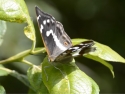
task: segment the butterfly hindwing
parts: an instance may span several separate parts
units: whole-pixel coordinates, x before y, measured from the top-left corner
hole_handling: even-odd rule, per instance
[[[42,11],[37,7],[36,6],[36,10],[37,20],[40,30],[41,35],[45,46],[48,54],[49,56],[50,61],[54,61],[59,55],[72,46],[71,40],[69,36],[66,33],[63,28],[62,24],[60,22],[56,21],[54,17],[46,13],[45,13]]]
[[[58,56],[56,59],[58,61],[68,58],[72,57],[76,57],[80,56],[89,52],[92,52],[96,50],[95,47],[91,47],[94,45],[94,42],[91,40],[83,42],[82,42],[79,44],[73,46],[69,48]]]

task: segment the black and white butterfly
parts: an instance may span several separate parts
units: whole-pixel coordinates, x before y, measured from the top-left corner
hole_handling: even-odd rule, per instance
[[[73,46],[70,38],[64,30],[63,26],[60,22],[56,21],[54,17],[49,14],[46,13],[42,11],[37,7],[35,7],[37,17],[37,21],[39,26],[40,32],[45,46],[48,56],[48,57],[51,62],[56,61],[60,61],[66,59],[66,58],[75,57],[82,55],[90,51],[90,50],[94,44],[95,43],[91,40],[89,41],[81,42],[80,44]]]

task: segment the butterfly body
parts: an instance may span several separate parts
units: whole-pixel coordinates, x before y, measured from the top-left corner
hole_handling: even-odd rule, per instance
[[[89,50],[91,49],[91,48],[94,44],[94,42],[92,40],[83,42],[77,45],[73,46],[70,38],[64,30],[63,26],[60,22],[56,21],[54,17],[49,14],[46,13],[42,11],[37,7],[36,8],[37,21],[39,26],[39,27],[42,38],[48,55],[48,57],[51,62],[56,61],[61,61],[67,58],[76,57],[85,53]]]

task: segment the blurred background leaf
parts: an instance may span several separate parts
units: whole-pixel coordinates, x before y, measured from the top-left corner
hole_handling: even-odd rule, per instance
[[[0,94],[6,94],[4,87],[0,85]]]
[[[2,44],[4,35],[7,29],[6,24],[6,22],[1,20],[0,21],[0,46]]]
[[[44,84],[42,80],[42,70],[40,66],[33,66],[29,68],[27,72],[28,79],[30,83],[34,90],[35,92],[36,90],[37,94],[48,94],[48,90]],[[29,94],[31,94],[30,92]]]
[[[7,69],[2,65],[0,65],[0,76],[6,76],[11,73],[11,71]]]
[[[42,9],[44,11],[53,15],[56,19],[62,23],[65,29],[65,30],[71,38],[81,38],[92,39],[103,44],[107,45],[117,52],[122,56],[125,57],[125,49],[124,51],[125,45],[124,41],[125,39],[125,6],[125,1],[123,0],[70,0],[25,0],[26,3],[28,7],[31,18],[33,20],[36,30],[37,43],[37,47],[39,47],[43,46],[38,27],[36,19],[35,11],[34,7],[36,5]],[[99,85],[100,89],[100,93],[125,93],[125,88],[124,90],[125,84],[124,80],[125,78],[125,64],[113,62],[109,62],[113,65],[115,74],[115,78],[113,78],[111,74],[107,68],[101,64],[95,61],[85,58],[81,57],[77,57],[79,58],[76,58],[77,63],[76,63],[80,68],[82,70],[94,80]],[[7,31],[4,37],[4,41],[0,48],[0,58],[1,60],[5,59],[22,51],[31,48],[32,42],[24,35],[23,28],[27,24],[20,24],[7,22]],[[28,88],[22,83],[20,82],[16,79],[10,76],[5,76],[7,77],[0,77],[0,79],[1,85],[5,87],[7,93],[24,93],[28,92]],[[14,63],[5,65],[6,67],[17,70],[20,73],[26,74],[26,73],[28,66],[17,62]],[[26,59],[35,64],[40,64],[43,59],[45,56],[45,54],[39,54],[41,55],[30,56]],[[10,86],[14,83],[16,87],[14,87]]]

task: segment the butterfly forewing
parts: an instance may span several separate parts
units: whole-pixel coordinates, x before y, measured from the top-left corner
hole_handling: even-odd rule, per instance
[[[56,21],[54,17],[46,13],[45,13],[42,11],[37,7],[36,8],[37,21],[40,29],[40,32],[42,36],[43,41],[47,51],[50,61],[54,61],[59,55],[72,46],[71,40],[69,36],[66,33],[63,28],[62,24],[60,22]]]
[[[73,46],[72,45],[70,37],[68,36],[64,30],[63,26],[60,22],[56,21],[54,17],[46,13],[45,13],[42,11],[37,7],[36,6],[37,21],[39,25],[39,27],[43,41],[47,51],[48,57],[49,55],[49,60],[52,61],[59,61],[63,60],[67,58],[69,59],[70,58],[79,56],[84,54],[95,50],[95,48],[91,46],[95,45],[93,44],[95,43],[91,40],[83,42],[80,43],[80,44]]]

